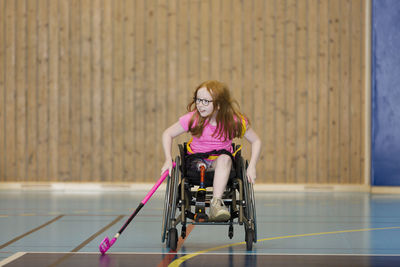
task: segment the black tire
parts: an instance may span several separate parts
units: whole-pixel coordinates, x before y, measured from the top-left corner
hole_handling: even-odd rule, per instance
[[[178,155],[175,159],[176,167],[175,165],[173,176],[172,175],[173,181],[173,187],[171,187],[171,202],[170,217],[171,219],[175,219],[176,210],[177,208],[177,204],[180,198],[178,192],[180,176],[181,176],[180,167],[181,161],[179,156]]]
[[[250,187],[250,192],[251,206],[253,221],[253,227],[254,239],[254,243],[258,242],[257,241],[257,226],[256,209],[256,205],[254,193],[254,189],[253,184],[249,183]]]
[[[247,161],[245,162],[242,158],[242,172],[243,186],[244,198],[246,205],[245,209],[244,210],[244,214],[247,219],[250,223],[251,224],[245,227],[246,234],[248,230],[252,230],[253,235],[252,238],[252,242],[256,243],[257,241],[257,229],[256,216],[255,201],[253,184],[248,182],[246,172],[248,166],[248,162]]]
[[[169,247],[172,251],[176,251],[177,247],[178,236],[177,229],[175,228],[171,228],[168,233],[168,239]]]
[[[249,184],[246,173],[247,165],[246,163],[242,158],[241,163],[242,174],[243,190],[243,198],[246,204],[244,210],[244,216],[249,220],[250,220],[252,216],[250,199]]]
[[[170,206],[171,190],[171,184],[173,180],[170,175],[167,178],[167,182],[165,195],[164,202],[163,219],[161,229],[161,239],[162,243],[164,243],[166,239],[167,235],[167,228],[168,230],[170,226],[169,225],[170,217],[169,219],[170,214],[170,210],[171,204]]]
[[[249,251],[253,250],[252,249],[253,244],[254,240],[253,237],[254,239],[254,231],[251,229],[247,229],[245,233],[246,245],[246,249]]]
[[[172,172],[172,175],[168,177],[164,203],[163,219],[161,229],[161,240],[163,244],[168,236],[167,230],[171,228],[171,223],[172,219],[175,219],[176,207],[177,199],[177,195],[179,183],[178,183],[180,175],[180,158],[177,156],[175,161],[176,165]],[[167,247],[170,245],[167,241]]]

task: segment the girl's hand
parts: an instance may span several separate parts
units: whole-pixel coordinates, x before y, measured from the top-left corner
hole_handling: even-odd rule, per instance
[[[172,161],[173,160],[166,160],[164,163],[163,167],[161,169],[161,175],[167,170],[169,171],[169,175],[171,175],[173,166]]]
[[[246,173],[248,181],[254,184],[256,179],[256,167],[252,165],[249,165],[247,169],[247,172]]]

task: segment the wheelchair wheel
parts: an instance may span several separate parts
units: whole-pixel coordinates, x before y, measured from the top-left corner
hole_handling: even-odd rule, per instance
[[[257,243],[257,232],[256,215],[255,204],[254,191],[253,184],[248,182],[246,172],[248,166],[248,162],[242,159],[242,169],[243,189],[246,206],[244,210],[244,214],[248,222],[249,223],[245,223],[245,228],[246,240],[247,248],[251,248],[248,243]],[[251,242],[247,241],[250,240]]]
[[[161,239],[162,243],[164,243],[166,238],[167,233],[167,229],[169,229],[170,223],[170,216],[171,200],[170,202],[171,196],[171,192],[174,190],[171,190],[171,187],[173,187],[172,183],[173,179],[171,179],[171,175],[167,177],[167,182],[165,195],[164,202],[163,219],[161,229]],[[176,170],[172,171],[175,172],[175,171]]]
[[[249,183],[250,187],[250,196],[252,209],[253,219],[253,225],[254,243],[258,242],[257,241],[257,227],[256,210],[256,205],[254,193],[254,187],[252,183]]]
[[[173,219],[175,219],[175,212],[177,200],[177,194],[179,182],[180,172],[180,158],[177,156],[175,161],[176,165],[172,172],[172,175],[168,177],[166,190],[164,204],[163,219],[162,223],[161,236],[161,240],[164,244],[166,237],[170,233],[166,231],[171,228],[171,224]],[[167,242],[167,246],[169,246],[169,242]]]
[[[181,177],[181,171],[180,173],[181,163],[180,158],[178,155],[175,159],[176,166],[175,169],[173,176],[172,175],[173,181],[173,186],[171,192],[171,205],[170,216],[171,220],[170,221],[175,219],[175,217],[177,206],[179,194],[178,193],[180,177]]]

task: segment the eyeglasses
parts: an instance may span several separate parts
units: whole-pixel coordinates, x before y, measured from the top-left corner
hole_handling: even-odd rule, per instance
[[[197,105],[201,103],[205,106],[208,106],[210,102],[213,102],[213,100],[202,99],[200,98],[195,98],[195,101]]]

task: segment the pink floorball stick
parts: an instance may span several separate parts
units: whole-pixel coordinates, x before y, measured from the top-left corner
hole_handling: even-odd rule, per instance
[[[103,255],[108,251],[128,225],[147,202],[151,197],[166,178],[168,176],[169,172],[167,169],[162,175],[160,178],[141,202],[133,213],[114,237],[110,241],[108,237],[105,237],[99,246],[99,250]],[[177,163],[173,162],[173,167],[175,167]]]

